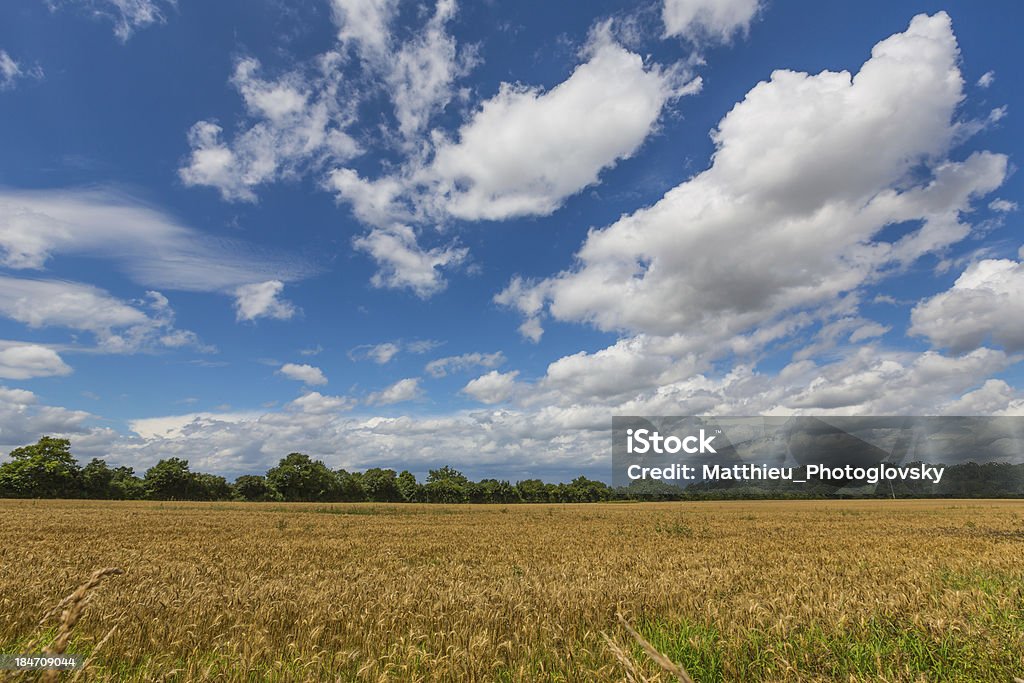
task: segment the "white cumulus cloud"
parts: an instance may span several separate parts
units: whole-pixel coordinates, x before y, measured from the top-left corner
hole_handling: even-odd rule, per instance
[[[334,23],[338,26],[338,38],[344,45],[354,47],[366,60],[374,60],[386,58],[391,42],[390,25],[398,6],[397,0],[331,0]]]
[[[957,279],[950,289],[920,302],[912,311],[910,333],[927,337],[936,346],[947,347],[956,352],[974,349],[989,340],[1011,351],[1024,350],[1024,263],[1008,259],[986,259],[970,265]]]
[[[480,398],[501,403],[510,383],[516,386],[506,405],[421,417],[341,414],[350,400],[310,392],[276,412],[197,413],[132,421],[137,437],[123,437],[85,425],[88,415],[41,404],[32,392],[0,388],[0,433],[17,445],[36,440],[41,433],[71,433],[78,457],[104,456],[112,463],[145,468],[166,457],[187,455],[196,470],[231,475],[264,471],[287,453],[297,450],[322,459],[333,468],[401,467],[422,470],[448,463],[478,476],[555,478],[608,471],[609,414],[661,414],[766,415],[823,414],[848,415],[969,413],[978,410],[1001,414],[1021,413],[1024,405],[1019,392],[992,377],[1015,362],[1003,352],[984,348],[955,358],[933,351],[914,353],[869,345],[859,349],[845,349],[831,362],[797,361],[774,373],[762,373],[747,365],[737,365],[723,374],[689,371],[669,380],[652,371],[630,396],[613,395],[598,385],[593,393],[572,389],[570,374],[563,375],[564,382],[524,383],[507,373],[490,383],[478,383]],[[416,379],[407,379],[392,386],[387,401],[415,397]]]
[[[548,215],[560,206],[566,198],[597,182],[601,171],[634,154],[653,130],[666,102],[681,93],[678,73],[645,64],[643,58],[615,43],[606,30],[598,30],[589,48],[589,58],[563,82],[546,92],[536,88],[503,83],[498,94],[486,101],[458,133],[457,140],[439,144],[432,165],[417,178],[437,183],[431,197],[439,192],[444,211],[458,218],[499,220],[524,215]]]
[[[0,342],[0,378],[7,379],[23,380],[38,377],[61,376],[70,374],[73,370],[63,360],[57,352],[50,348],[43,345],[14,342]]]
[[[981,387],[947,403],[941,410],[943,414],[960,416],[1012,414],[1015,408],[1019,410],[1024,406],[1024,402],[1017,391],[1003,380],[989,379]]]
[[[420,378],[406,378],[398,381],[387,387],[379,392],[372,393],[369,397],[368,402],[374,405],[386,405],[413,400],[417,398],[421,395]]]
[[[279,280],[271,280],[261,283],[254,283],[238,287],[235,291],[235,297],[236,319],[241,320],[251,321],[261,317],[265,317],[282,320],[291,319],[296,313],[296,307],[290,302],[279,297],[285,285]]]
[[[328,380],[320,368],[307,364],[284,363],[277,372],[281,375],[289,379],[300,381],[310,386],[327,384]]]
[[[493,404],[505,401],[512,397],[517,389],[516,377],[519,375],[518,371],[503,373],[494,370],[468,382],[461,392],[485,404]]]
[[[666,36],[681,36],[691,40],[709,41],[728,43],[736,33],[745,34],[760,8],[760,0],[664,0],[662,15]]]
[[[34,442],[44,435],[71,437],[84,447],[97,440],[101,440],[108,444],[116,436],[113,430],[90,427],[88,422],[93,416],[84,411],[72,410],[42,403],[37,395],[28,390],[14,389],[0,385],[0,452],[6,453],[15,447]]]
[[[456,265],[464,261],[468,253],[468,249],[451,246],[428,249],[421,248],[413,228],[403,225],[396,225],[386,229],[376,228],[367,234],[353,239],[355,248],[372,256],[378,265],[378,270],[371,279],[371,285],[380,288],[407,288],[421,298],[426,298],[444,289],[447,285],[440,269]]]
[[[543,314],[561,320],[591,323],[602,330],[667,335],[681,334],[713,344],[753,328],[766,329],[793,313],[840,300],[887,267],[906,265],[925,253],[939,251],[967,236],[971,228],[960,220],[974,199],[996,189],[1006,177],[1007,159],[1002,155],[979,151],[958,162],[946,158],[960,132],[954,116],[963,96],[958,50],[948,15],[916,16],[907,30],[878,43],[857,74],[827,71],[814,75],[780,69],[754,88],[724,117],[712,135],[717,148],[711,167],[669,191],[660,201],[588,234],[572,268],[539,282],[516,278],[494,300],[519,310],[529,323],[524,331],[538,337]],[[876,237],[887,225],[920,222],[889,242]],[[910,176],[923,165],[928,175],[915,183]]]
[[[304,173],[322,168],[327,163],[342,163],[361,152],[355,141],[346,131],[354,116],[339,91],[341,79],[340,54],[329,52],[321,55],[311,74],[293,71],[272,80],[261,79],[259,61],[251,57],[238,60],[231,81],[243,99],[252,124],[243,124],[232,138],[225,141],[223,128],[213,121],[203,120],[194,124],[187,135],[191,151],[186,163],[178,170],[185,185],[209,186],[217,189],[225,200],[255,202],[257,187],[268,182],[296,177]]]

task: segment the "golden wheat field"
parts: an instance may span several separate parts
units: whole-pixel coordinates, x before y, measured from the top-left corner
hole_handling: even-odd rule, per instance
[[[92,657],[85,670],[61,674],[62,680],[131,681],[579,681],[674,680],[649,657],[616,618],[617,613],[696,681],[1010,681],[1024,674],[1024,502],[957,501],[753,502],[483,506],[339,504],[231,504],[0,500],[0,653],[16,653],[56,636],[60,614],[39,620],[98,568],[123,568],[91,589],[65,651]]]

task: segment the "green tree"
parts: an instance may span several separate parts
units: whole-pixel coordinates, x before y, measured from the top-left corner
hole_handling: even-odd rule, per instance
[[[105,459],[94,458],[81,470],[82,493],[84,497],[94,499],[108,499],[113,497],[112,484],[114,476],[114,471],[106,465]]]
[[[491,490],[491,500],[495,503],[520,503],[522,500],[516,487],[506,480],[498,480]]]
[[[407,502],[420,502],[423,498],[423,488],[417,481],[414,475],[407,470],[403,470],[397,477],[396,484],[402,499]]]
[[[203,473],[194,474],[195,478],[196,498],[203,500],[213,501],[230,500],[233,492],[231,486],[223,476]]]
[[[265,477],[257,475],[244,475],[237,478],[233,485],[234,495],[236,498],[244,501],[268,501],[274,499],[274,494],[270,487],[267,483]]]
[[[547,492],[548,501],[562,503],[571,501],[569,494],[569,489],[567,485],[563,483],[550,483],[545,485]]]
[[[136,500],[146,498],[146,490],[144,481],[135,475],[133,468],[126,466],[120,466],[112,469],[112,478],[110,484],[110,489],[111,497],[117,499],[125,499]]]
[[[70,452],[70,440],[44,436],[37,443],[11,450],[9,461],[0,465],[0,494],[10,497],[68,498],[81,496],[81,470]]]
[[[196,498],[197,490],[196,476],[190,471],[188,461],[180,458],[168,458],[158,462],[146,472],[143,480],[147,498],[158,500],[186,500]]]
[[[339,500],[347,502],[359,502],[367,500],[367,496],[363,484],[363,475],[358,472],[354,472],[350,473],[344,469],[339,469],[335,474],[338,484],[338,496]]]
[[[427,501],[438,503],[463,503],[468,501],[469,497],[470,482],[462,473],[449,466],[445,466],[439,469],[429,471],[424,491]]]
[[[324,501],[335,500],[339,495],[339,482],[335,474],[321,461],[312,459],[307,455],[300,453],[291,453],[280,461],[278,465],[267,472],[266,479],[269,485],[287,501]]]
[[[573,480],[567,487],[567,494],[569,502],[595,502],[609,500],[612,496],[612,489],[602,482],[588,479],[584,476],[580,476]]]
[[[469,484],[468,489],[470,502],[477,503],[507,503],[522,502],[517,491],[508,481],[501,481],[494,479],[484,479],[479,482]]]
[[[548,490],[544,482],[539,479],[529,479],[517,482],[516,487],[519,496],[523,502],[532,503],[539,503],[548,502]]]
[[[446,465],[438,469],[428,471],[427,484],[434,482],[445,480],[465,485],[469,483],[468,479],[464,474],[450,466]]]
[[[395,471],[390,469],[372,468],[363,473],[362,480],[362,486],[369,500],[379,502],[395,502],[402,499],[397,483]]]

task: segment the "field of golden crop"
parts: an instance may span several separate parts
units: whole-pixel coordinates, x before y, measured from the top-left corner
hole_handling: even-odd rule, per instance
[[[622,681],[627,672],[601,633],[607,634],[635,663],[640,677],[669,681],[616,621],[617,611],[697,681],[1009,681],[1024,674],[1024,503],[976,501],[749,502],[487,506],[148,503],[83,501],[0,501],[0,653],[15,653],[40,636],[53,636],[60,615],[39,626],[39,618],[99,567],[122,567],[92,591],[66,652],[94,656],[77,680],[425,681]]]

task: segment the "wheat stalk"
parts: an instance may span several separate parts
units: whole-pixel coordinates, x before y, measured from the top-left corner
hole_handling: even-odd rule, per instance
[[[43,621],[58,610],[63,608],[57,634],[54,640],[42,652],[47,656],[63,655],[74,629],[91,597],[90,593],[101,583],[103,579],[109,576],[122,574],[123,570],[116,567],[109,567],[94,571],[88,580],[77,587],[75,591],[66,597],[53,609],[48,612]],[[59,675],[59,670],[51,669],[43,673],[41,681],[56,681]]]
[[[88,658],[83,663],[81,667],[72,678],[72,682],[77,681],[95,658],[98,652],[109,639],[117,629],[119,625],[114,625],[107,633],[97,644],[92,650]]]
[[[607,634],[602,632],[602,635],[607,646],[612,655],[622,666],[625,672],[625,679],[626,683],[650,683],[648,679],[642,674],[631,657]]]
[[[616,617],[625,630],[641,647],[650,658],[664,671],[674,676],[682,683],[695,683],[683,668],[658,650],[631,626],[621,613],[617,613]],[[631,683],[635,681],[642,683],[646,680],[636,668],[631,658],[606,634],[602,634],[613,655],[626,669],[626,680]]]

